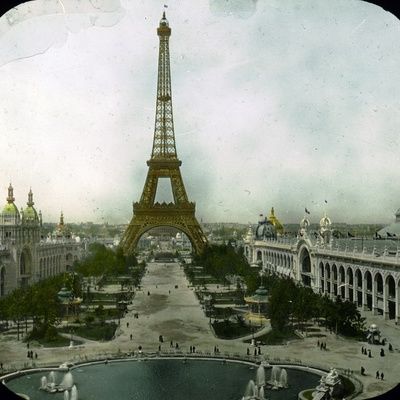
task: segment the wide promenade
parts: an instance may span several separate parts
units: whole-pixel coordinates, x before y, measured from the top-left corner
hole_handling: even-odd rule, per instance
[[[53,363],[57,365],[68,360],[82,360],[119,351],[124,353],[133,351],[137,352],[140,345],[143,352],[157,352],[160,345],[162,352],[184,351],[189,352],[191,346],[195,346],[197,352],[212,352],[217,345],[221,354],[227,353],[245,355],[248,347],[253,355],[252,347],[240,340],[222,340],[215,338],[193,290],[189,285],[182,268],[176,263],[149,263],[145,275],[126,316],[122,319],[114,340],[104,343],[92,341],[87,341],[81,346],[58,348],[30,347],[39,354],[35,365]],[[364,393],[358,397],[364,399],[386,391],[397,384],[400,378],[400,330],[390,322],[379,321],[379,325],[384,335],[394,348],[394,352],[388,352],[385,345],[385,357],[379,356],[380,346],[368,346],[364,343],[343,339],[323,330],[326,337],[318,339],[326,342],[327,351],[321,350],[317,345],[318,338],[312,337],[294,341],[278,346],[261,346],[262,357],[267,356],[271,360],[280,359],[283,364],[287,359],[300,360],[305,365],[351,369],[354,374],[364,384]],[[11,365],[20,368],[28,362],[26,345],[10,337],[0,335],[0,360],[6,368]],[[360,353],[362,345],[372,350],[372,359]],[[384,380],[376,380],[375,375],[378,370],[384,372]],[[366,369],[366,376],[359,375],[361,365]],[[368,322],[374,322],[374,317],[367,313]],[[159,340],[159,335],[163,336],[163,344]]]

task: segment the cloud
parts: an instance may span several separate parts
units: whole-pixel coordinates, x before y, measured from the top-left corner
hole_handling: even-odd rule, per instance
[[[299,221],[306,206],[313,204],[316,219],[323,213],[323,200],[328,199],[328,211],[333,221],[350,222],[390,221],[399,197],[397,159],[399,115],[398,93],[400,81],[399,21],[373,5],[356,1],[318,2],[253,2],[242,16],[234,12],[244,4],[228,1],[224,9],[216,10],[216,3],[204,0],[190,5],[182,1],[169,6],[167,14],[172,30],[170,42],[174,120],[178,154],[182,162],[182,173],[190,201],[196,201],[197,215],[205,221],[254,221],[260,212],[266,213],[273,205],[285,223]],[[1,24],[9,24],[0,39],[2,43],[0,92],[8,95],[0,97],[0,147],[4,149],[0,167],[0,183],[5,195],[9,179],[14,184],[18,206],[22,206],[31,185],[45,220],[57,220],[61,207],[69,221],[88,220],[126,222],[132,217],[132,201],[139,200],[147,172],[146,161],[150,158],[154,123],[158,51],[157,25],[163,8],[158,2],[75,2],[90,7],[80,10],[66,7],[62,16],[58,1],[36,2],[55,9],[38,12],[31,18],[27,13],[14,24],[5,23],[7,15],[0,19]],[[92,26],[91,15],[109,17],[116,23]]]

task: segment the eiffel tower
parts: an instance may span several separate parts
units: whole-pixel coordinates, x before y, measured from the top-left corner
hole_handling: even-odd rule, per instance
[[[174,227],[186,234],[191,242],[193,248],[197,253],[202,252],[207,244],[207,240],[195,216],[195,203],[189,202],[180,171],[181,162],[177,156],[173,122],[171,80],[169,54],[169,38],[172,32],[164,12],[157,31],[159,39],[158,81],[155,126],[151,158],[147,162],[149,169],[141,197],[139,202],[133,202],[133,217],[123,236],[121,243],[125,254],[129,254],[133,252],[140,237],[147,231],[155,227],[164,226]],[[155,202],[159,178],[169,178],[174,202],[168,203]]]

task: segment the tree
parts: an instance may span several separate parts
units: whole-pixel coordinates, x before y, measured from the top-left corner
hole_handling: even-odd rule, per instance
[[[287,290],[287,283],[283,280],[279,280],[272,288],[270,295],[268,306],[268,313],[271,323],[272,329],[279,332],[283,332],[289,321],[290,309],[290,298],[289,293]]]
[[[75,265],[75,271],[85,276],[117,275],[128,273],[128,267],[135,266],[139,263],[134,255],[125,256],[121,247],[118,247],[115,251],[99,243],[92,243],[89,248],[90,253],[86,259],[79,262]]]
[[[303,326],[304,322],[316,315],[316,301],[315,294],[311,288],[299,286],[296,286],[295,293],[293,300],[293,316],[298,320],[299,326],[303,331]]]

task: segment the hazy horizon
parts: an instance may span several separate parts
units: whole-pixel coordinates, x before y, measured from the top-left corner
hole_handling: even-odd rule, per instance
[[[400,90],[400,22],[391,14],[372,4],[355,0],[317,1],[287,1],[204,0],[191,4],[177,0],[166,9],[171,29],[170,51],[175,132],[178,156],[182,163],[181,170],[189,199],[195,202],[197,220],[256,223],[260,212],[267,216],[273,205],[281,223],[295,223],[303,217],[305,207],[311,211],[310,221],[317,224],[325,211],[334,223],[390,224],[400,203],[398,156],[399,148],[400,105],[397,94]],[[147,2],[104,0],[95,7],[88,1],[37,0],[19,6],[0,18],[0,143],[3,152],[0,162],[0,198],[6,199],[8,185],[12,181],[17,208],[25,207],[30,186],[34,194],[35,207],[43,212],[43,222],[58,221],[61,209],[67,222],[128,223],[132,216],[132,202],[139,200],[147,172],[146,162],[150,157],[154,126],[158,52],[157,28],[165,2],[153,0]]]

